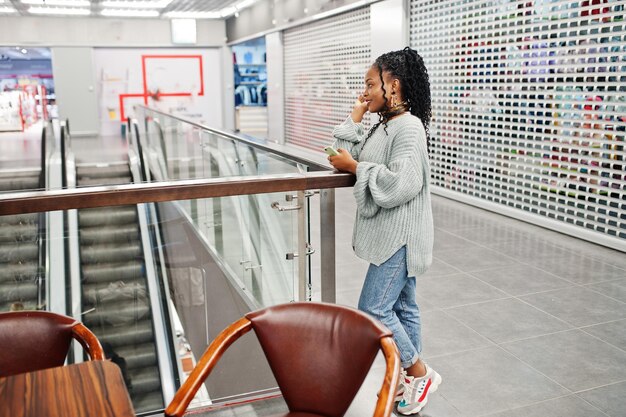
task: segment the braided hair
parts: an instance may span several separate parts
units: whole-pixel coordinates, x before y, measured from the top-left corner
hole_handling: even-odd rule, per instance
[[[383,79],[383,71],[389,72],[392,77],[399,79],[404,99],[408,105],[410,113],[417,117],[421,120],[426,132],[427,145],[429,141],[429,126],[432,113],[431,108],[431,100],[429,79],[426,67],[421,56],[413,49],[407,47],[402,50],[386,53],[378,57],[372,66],[378,67],[383,93],[386,97],[386,92]],[[369,139],[377,128],[382,124],[384,125],[385,133],[387,133],[387,123],[392,115],[390,117],[390,109],[386,103],[386,108],[379,113],[379,121],[372,126],[365,140]]]

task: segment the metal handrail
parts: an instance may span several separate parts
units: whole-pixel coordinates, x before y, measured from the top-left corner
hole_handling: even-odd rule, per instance
[[[169,118],[177,120],[198,128],[251,146],[276,155],[297,163],[308,165],[312,171],[328,171],[330,168],[326,165],[314,160],[291,154],[277,145],[262,139],[255,138],[250,136],[238,134],[210,127],[186,118],[166,113],[162,111],[142,105],[136,105],[135,107],[143,109],[149,112],[160,114]]]
[[[27,213],[133,204],[155,202],[185,200],[193,199],[304,190],[325,189],[348,187],[354,186],[356,176],[346,173],[326,171],[292,174],[285,174],[188,180],[150,183],[146,184],[129,184],[113,186],[103,186],[58,190],[11,193],[0,194],[0,215]]]

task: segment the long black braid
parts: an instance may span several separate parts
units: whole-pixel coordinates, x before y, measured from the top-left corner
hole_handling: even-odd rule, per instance
[[[432,115],[430,87],[428,74],[422,58],[416,51],[408,47],[402,50],[386,53],[378,57],[373,65],[378,68],[382,85],[383,94],[386,96],[386,91],[384,87],[383,75],[383,71],[389,72],[392,77],[399,79],[404,99],[408,104],[410,113],[416,116],[421,120],[426,132],[427,146],[430,138],[429,131],[430,120]],[[366,142],[381,124],[384,124],[385,133],[387,133],[387,123],[393,114],[390,115],[390,109],[386,103],[386,108],[379,113],[379,121],[372,126],[365,140]]]

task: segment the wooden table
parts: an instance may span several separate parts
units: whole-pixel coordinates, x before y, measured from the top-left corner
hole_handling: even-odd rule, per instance
[[[135,413],[118,366],[108,361],[91,361],[83,363],[21,374],[0,378],[0,417],[134,417]]]

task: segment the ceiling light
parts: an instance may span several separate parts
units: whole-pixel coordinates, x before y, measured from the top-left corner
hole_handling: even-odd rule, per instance
[[[52,7],[30,7],[28,10],[29,13],[36,14],[62,15],[86,16],[91,14],[91,11],[89,9],[73,8],[64,8],[60,7],[56,8]]]
[[[237,8],[233,7],[227,7],[222,9],[221,8],[220,13],[221,17],[226,17],[231,15],[237,12]]]
[[[239,11],[235,12],[234,16],[237,18],[239,17],[239,12],[237,12]]]
[[[107,8],[117,8],[124,9],[122,8],[135,9],[160,9],[166,7],[173,1],[171,0],[145,1],[130,1],[118,0],[120,1],[112,0],[106,0],[99,3],[102,7]]]
[[[127,10],[121,9],[104,9],[100,12],[103,16],[114,17],[159,17],[160,13],[156,10],[131,10],[125,9]]]
[[[170,18],[180,18],[201,19],[220,19],[222,16],[220,12],[201,12],[185,11],[180,12],[168,12],[163,16]]]
[[[16,13],[16,10],[12,8],[8,7],[0,7],[0,13]]]
[[[248,7],[254,4],[257,0],[244,0],[235,5],[236,8],[240,10]]]
[[[30,5],[51,6],[56,6],[77,7],[90,7],[90,2],[87,0],[21,0],[21,3]]]

